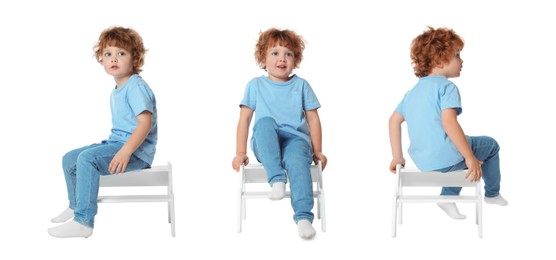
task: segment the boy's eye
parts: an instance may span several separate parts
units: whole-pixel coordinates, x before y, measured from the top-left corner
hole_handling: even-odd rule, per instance
[[[286,53],[286,56],[291,57],[295,56],[292,54],[294,53]]]
[[[278,55],[278,52],[271,52],[271,55],[276,56]]]
[[[126,53],[122,51],[123,52],[119,52],[118,55],[121,56],[125,56],[126,54]]]
[[[111,55],[111,53],[104,53],[105,58],[106,57],[110,57]]]

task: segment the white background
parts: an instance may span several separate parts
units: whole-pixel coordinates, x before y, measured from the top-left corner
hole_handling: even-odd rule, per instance
[[[554,10],[544,1],[246,1],[103,1],[3,1],[0,5],[0,65],[2,110],[0,216],[1,259],[25,259],[41,257],[52,259],[303,259],[319,258],[372,259],[458,259],[515,257],[519,259],[552,255],[554,225],[551,187],[556,179],[551,171],[553,140],[554,48]],[[394,176],[387,171],[391,159],[387,126],[389,116],[406,91],[417,81],[410,66],[409,43],[428,26],[452,28],[465,39],[462,77],[453,79],[460,89],[464,111],[459,119],[467,135],[491,135],[501,143],[502,192],[509,201],[509,207],[484,205],[484,239],[478,239],[472,205],[461,205],[460,210],[469,217],[461,222],[450,219],[434,205],[407,205],[404,224],[399,228],[397,239],[390,236],[391,210]],[[254,62],[253,51],[259,32],[271,27],[295,30],[307,40],[305,58],[296,73],[310,82],[322,105],[323,146],[330,163],[324,173],[328,227],[327,233],[320,232],[320,220],[313,222],[318,235],[308,242],[298,238],[289,201],[272,202],[265,200],[251,202],[242,234],[236,233],[238,175],[230,166],[235,152],[235,132],[243,90],[249,79],[264,74]],[[49,220],[68,205],[60,158],[69,150],[106,139],[110,130],[109,95],[115,83],[94,60],[92,48],[102,30],[113,25],[132,27],[140,33],[148,50],[143,76],[157,96],[159,119],[159,141],[155,163],[173,162],[178,236],[171,238],[164,204],[100,204],[93,236],[87,239],[58,239],[48,236]]]

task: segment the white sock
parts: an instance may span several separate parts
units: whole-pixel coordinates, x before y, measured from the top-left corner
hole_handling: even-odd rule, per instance
[[[61,213],[57,216],[51,219],[51,222],[54,223],[63,223],[74,217],[74,211],[68,207]]]
[[[281,200],[285,195],[285,183],[281,182],[274,182],[272,185],[272,189],[268,196],[270,200]]]
[[[93,229],[75,221],[72,221],[65,223],[52,228],[48,229],[48,232],[51,236],[60,238],[81,237],[87,238],[92,235]]]
[[[460,214],[458,209],[455,203],[437,203],[440,208],[449,216],[454,219],[465,219],[466,217],[466,215]]]
[[[500,194],[495,197],[486,197],[485,195],[484,200],[485,202],[490,204],[494,204],[502,206],[507,206],[508,204],[507,200],[503,198],[501,194]]]
[[[316,232],[312,225],[308,220],[304,219],[297,221],[298,234],[301,238],[308,239],[313,238],[311,237],[315,236]]]

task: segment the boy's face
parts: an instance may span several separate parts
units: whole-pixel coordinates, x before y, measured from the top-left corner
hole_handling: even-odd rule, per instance
[[[126,50],[118,47],[110,46],[106,46],[103,50],[102,62],[105,70],[108,74],[113,76],[116,82],[118,87],[124,84],[131,75],[133,70],[132,55]]]
[[[462,66],[463,61],[460,56],[460,51],[457,51],[448,64],[444,65],[445,76],[448,78],[459,77],[461,72]]]
[[[280,82],[284,82],[288,81],[292,72],[294,68],[294,53],[287,48],[279,45],[269,48],[267,52],[265,64],[269,79],[273,81]]]

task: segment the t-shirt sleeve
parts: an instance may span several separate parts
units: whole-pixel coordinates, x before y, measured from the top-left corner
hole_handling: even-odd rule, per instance
[[[404,105],[403,105],[405,100],[405,96],[406,97],[408,93],[406,93],[403,98],[397,106],[394,111],[400,113],[398,114],[404,115]]]
[[[127,94],[129,104],[135,116],[137,116],[144,111],[153,112],[155,104],[154,103],[154,96],[151,90],[146,85],[140,84],[130,88]]]
[[[462,113],[461,102],[460,94],[458,89],[456,85],[452,83],[451,83],[442,88],[439,94],[440,96],[440,106],[441,110],[447,109],[450,108],[455,108],[457,111],[457,115],[458,115]]]
[[[246,106],[253,110],[257,109],[256,108],[256,95],[257,97],[256,89],[254,81],[250,81],[247,85],[245,89],[243,98],[240,103],[240,107],[242,106]]]
[[[303,90],[303,109],[306,111],[317,109],[321,106],[316,95],[311,87],[308,83],[306,83]]]

